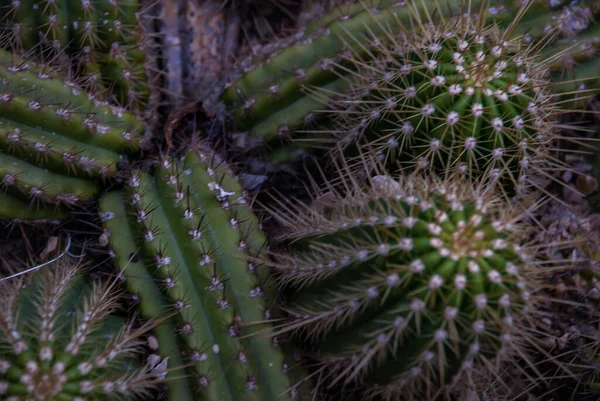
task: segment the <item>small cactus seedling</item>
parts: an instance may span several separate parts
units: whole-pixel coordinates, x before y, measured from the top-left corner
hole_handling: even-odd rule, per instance
[[[146,173],[133,173],[125,194],[118,192],[109,193],[101,202],[102,217],[119,264],[124,264],[135,253],[135,270],[126,275],[131,291],[139,295],[142,313],[161,313],[154,308],[173,309],[179,312],[179,330],[159,333],[158,341],[170,344],[179,342],[192,372],[192,386],[186,389],[176,388],[171,390],[189,394],[194,389],[197,399],[216,401],[253,400],[258,401],[304,399],[301,378],[293,376],[293,360],[286,360],[277,340],[258,335],[245,338],[264,326],[255,324],[271,319],[270,303],[273,299],[267,273],[262,266],[250,264],[243,259],[246,254],[257,255],[264,246],[265,239],[259,230],[257,218],[251,213],[247,200],[229,168],[210,150],[189,151],[183,162],[166,159],[157,167],[154,178]],[[163,293],[160,299],[149,291]],[[179,401],[173,393],[170,399]]]
[[[34,54],[47,60],[49,56],[67,70],[74,69],[75,73],[85,77],[88,91],[101,91],[108,90],[110,98],[133,109],[138,109],[145,101],[148,94],[147,69],[153,61],[147,54],[151,44],[149,29],[150,16],[147,11],[154,1],[132,0],[68,0],[16,1],[2,0],[0,4],[0,46],[20,56]]]
[[[486,385],[469,381],[482,370],[490,369],[501,381],[500,369],[515,361],[514,355],[526,356],[528,347],[534,344],[533,336],[527,328],[536,303],[527,270],[530,265],[529,249],[519,245],[529,230],[494,192],[468,182],[411,176],[395,180],[389,175],[376,175],[365,185],[355,181],[347,165],[340,172],[340,187],[329,183],[325,190],[314,193],[314,204],[299,203],[270,209],[268,215],[280,225],[272,239],[282,247],[257,260],[274,268],[288,295],[286,309],[291,317],[276,332],[294,332],[299,340],[313,345],[315,357],[323,366],[323,383],[364,386],[364,399],[412,401],[441,399],[463,385]]]
[[[91,198],[97,191],[96,180],[112,178],[116,175],[120,166],[127,163],[126,155],[139,149],[145,127],[130,113],[93,97],[71,82],[65,81],[52,69],[13,57],[4,51],[0,51],[0,176],[2,185],[17,196],[60,204],[70,204]]]
[[[30,284],[23,276],[11,278],[0,283],[0,298],[2,305],[0,312],[0,398],[7,401],[19,401],[32,400],[45,401],[68,400],[79,401],[96,399],[113,400],[148,400],[167,374],[167,362],[156,355],[144,358],[144,336],[153,328],[153,323],[147,323],[140,326],[131,321],[125,321],[114,313],[118,309],[119,293],[116,280],[90,284],[84,281],[81,264],[66,257],[35,272]]]

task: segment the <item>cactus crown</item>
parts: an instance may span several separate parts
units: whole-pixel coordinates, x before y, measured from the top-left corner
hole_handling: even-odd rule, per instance
[[[305,341],[318,343],[318,358],[331,378],[330,383],[359,383],[366,386],[366,398],[409,400],[419,397],[434,399],[469,381],[473,373],[497,366],[489,361],[512,362],[515,354],[523,355],[532,338],[525,325],[534,301],[530,294],[532,285],[525,273],[529,259],[527,249],[518,245],[527,231],[491,190],[465,182],[431,177],[419,180],[409,177],[394,180],[388,175],[374,176],[366,188],[354,180],[346,167],[340,174],[342,186],[317,192],[315,199],[332,201],[320,207],[300,203],[268,213],[282,225],[275,239],[284,243],[287,249],[273,252],[263,262],[277,270],[280,282],[289,288],[290,298],[286,308],[291,317],[279,330],[293,332]]]
[[[118,307],[119,294],[116,280],[89,285],[84,282],[80,265],[75,260],[63,259],[35,273],[32,285],[26,285],[25,279],[15,278],[4,282],[0,296],[3,307],[0,311],[0,393],[6,401],[32,400],[47,401],[62,399],[81,401],[92,397],[113,400],[147,399],[166,374],[166,361],[153,354],[140,366],[134,366],[139,360],[139,354],[143,352],[144,336],[156,323],[148,323],[138,327],[131,321],[125,322],[114,314]]]

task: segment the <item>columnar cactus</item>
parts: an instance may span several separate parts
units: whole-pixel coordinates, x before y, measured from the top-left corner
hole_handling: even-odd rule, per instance
[[[169,344],[180,342],[185,355],[185,362],[191,364],[193,389],[197,400],[231,401],[236,400],[288,400],[304,398],[301,377],[293,377],[294,360],[284,358],[277,339],[268,338],[269,324],[256,325],[272,318],[271,303],[273,299],[267,273],[262,266],[250,264],[244,260],[245,255],[257,255],[265,245],[265,239],[259,230],[257,218],[250,211],[248,201],[228,167],[211,150],[190,151],[182,163],[166,159],[158,166],[154,177],[144,173],[133,173],[125,193],[113,192],[101,201],[102,216],[118,263],[124,266],[135,253],[133,271],[125,272],[130,290],[139,296],[142,313],[163,313],[155,308],[179,310],[179,325],[176,331],[159,333],[158,340]],[[190,390],[172,387],[172,391],[187,393],[188,400]],[[183,399],[173,393],[172,401]],[[164,297],[158,299],[156,293],[162,293]]]
[[[438,399],[469,383],[471,376],[490,368],[501,381],[500,369],[516,355],[525,356],[533,338],[527,327],[535,307],[534,286],[528,275],[531,260],[528,249],[519,245],[528,231],[515,214],[491,192],[465,182],[432,178],[406,177],[396,180],[386,174],[373,177],[366,188],[345,169],[340,171],[340,187],[328,185],[325,190],[314,193],[313,204],[298,203],[270,210],[268,216],[280,224],[272,239],[281,247],[254,261],[273,267],[287,294],[286,309],[291,317],[278,328],[278,332],[293,332],[300,342],[312,344],[315,358],[322,363],[324,384],[356,384],[364,388],[364,399],[413,401]]]
[[[88,90],[98,91],[107,90],[118,103],[135,108],[143,105],[148,95],[147,69],[154,60],[146,54],[151,41],[149,40],[149,15],[145,12],[149,5],[144,0],[102,0],[98,1],[64,0],[22,1],[2,0],[0,4],[0,45],[18,55],[23,56],[33,50],[38,54],[44,53],[47,60],[49,51],[60,66],[69,68],[73,67],[77,73],[85,76]]]
[[[116,280],[89,284],[84,280],[82,268],[75,260],[64,258],[34,273],[33,282],[29,285],[23,275],[0,283],[0,298],[2,305],[0,312],[0,397],[7,401],[39,400],[39,401],[104,399],[109,400],[146,400],[160,384],[167,374],[167,361],[153,354],[148,358],[143,357],[145,338],[155,323],[136,325],[133,320],[125,321],[116,315],[120,298]]]
[[[96,194],[99,180],[114,177],[121,166],[127,163],[127,154],[138,150],[146,127],[131,113],[106,103],[85,92],[74,83],[63,80],[57,71],[14,57],[0,50],[0,151],[0,179],[3,187],[25,200],[30,199],[58,204],[71,204],[88,199]]]

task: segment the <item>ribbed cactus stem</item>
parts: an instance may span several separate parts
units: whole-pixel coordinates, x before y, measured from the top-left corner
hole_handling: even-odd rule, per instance
[[[1,16],[0,45],[18,55],[32,54],[39,57],[49,55],[55,65],[61,67],[66,71],[73,69],[78,75],[87,77],[87,90],[100,92],[108,90],[110,99],[136,110],[144,104],[149,93],[146,72],[146,68],[153,62],[152,57],[147,57],[149,30],[149,17],[146,9],[152,2],[132,0],[107,0],[91,1],[85,0],[11,1],[5,0],[0,3]]]
[[[0,193],[0,218],[10,219],[12,221],[42,221],[58,221],[66,217],[65,212],[50,206],[43,206],[33,207],[28,203],[18,198],[2,193]]]
[[[137,245],[141,250],[140,257],[152,278],[159,282],[170,307],[179,311],[179,324],[177,334],[184,343],[196,384],[197,398],[204,400],[254,400],[297,399],[304,396],[286,372],[290,362],[286,362],[277,342],[268,336],[269,326],[259,323],[270,318],[266,298],[272,289],[262,287],[268,283],[266,273],[244,260],[247,254],[257,255],[264,246],[265,239],[258,229],[258,221],[251,213],[241,188],[226,165],[211,151],[191,151],[182,162],[164,159],[153,177],[145,173],[135,174],[131,177],[127,191],[133,209],[126,207],[134,218],[128,221],[116,220],[108,231],[112,242],[118,241],[118,234],[113,235],[120,225],[129,223]],[[108,212],[107,201],[103,201],[104,213]],[[140,293],[141,303],[146,301]],[[127,280],[137,280],[134,275]]]
[[[111,253],[116,263],[122,270],[122,274],[127,278],[126,283],[128,292],[135,295],[144,302],[139,302],[139,309],[142,316],[146,319],[162,319],[172,307],[165,301],[160,289],[161,285],[157,284],[147,269],[138,245],[134,239],[137,233],[132,231],[129,224],[124,224],[132,219],[124,201],[126,194],[122,191],[114,191],[104,196],[100,203],[102,223],[110,239]],[[170,368],[174,370],[173,374],[174,378],[169,378],[169,400],[190,401],[195,400],[192,389],[186,377],[182,377],[184,365],[183,357],[180,352],[174,318],[162,323],[155,328],[156,337],[158,341],[158,352],[164,359],[168,358]]]
[[[98,181],[114,177],[122,167],[128,163],[127,155],[139,149],[146,127],[130,112],[102,101],[98,96],[87,92],[72,82],[64,80],[56,70],[24,60],[0,50],[0,151],[0,178],[3,185],[23,199],[31,198],[54,203],[74,203],[91,198],[98,191]]]

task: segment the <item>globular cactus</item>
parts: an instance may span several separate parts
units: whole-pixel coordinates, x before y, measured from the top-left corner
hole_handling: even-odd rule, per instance
[[[494,27],[480,28],[468,16],[457,21],[435,23],[418,22],[412,32],[400,29],[396,35],[390,30],[389,40],[379,40],[370,46],[371,54],[364,58],[349,54],[348,61],[355,64],[348,89],[330,101],[330,111],[325,113],[333,121],[332,136],[345,147],[372,146],[387,163],[399,162],[404,167],[424,169],[433,168],[439,172],[451,168],[472,174],[492,173],[514,187],[527,184],[531,175],[548,175],[547,169],[557,169],[550,152],[559,118],[563,111],[555,105],[547,79],[548,67],[527,50],[520,50],[518,41],[509,40],[509,32]]]
[[[67,71],[72,70],[78,75],[85,77],[88,91],[109,91],[108,97],[123,105],[137,109],[144,105],[149,94],[148,73],[152,73],[154,60],[150,28],[151,17],[147,12],[154,1],[134,0],[102,0],[98,1],[80,0],[22,0],[18,1],[4,0],[0,2],[0,46],[20,56],[33,55],[53,60]]]
[[[99,181],[115,177],[120,168],[128,163],[127,156],[139,149],[146,128],[133,114],[103,101],[84,91],[73,82],[66,81],[53,69],[14,57],[0,50],[0,181],[4,190],[24,200],[30,199],[36,203],[45,202],[68,205],[89,199],[97,193]]]
[[[148,322],[140,325],[132,320],[125,320],[117,315],[119,307],[120,293],[117,280],[89,283],[85,280],[82,266],[77,260],[65,257],[34,273],[31,281],[24,276],[14,277],[0,283],[0,298],[2,305],[0,312],[0,398],[7,401],[37,400],[42,401],[69,400],[79,401],[95,399],[114,400],[147,400],[161,384],[167,374],[167,361],[153,354],[148,357],[143,356],[146,337],[156,322]]]
[[[179,312],[177,329],[159,332],[157,338],[163,351],[175,352],[174,347],[179,343],[185,363],[190,365],[190,384],[171,385],[171,400],[212,400],[216,401],[253,400],[258,401],[304,399],[303,376],[295,375],[293,367],[297,362],[283,354],[278,340],[256,333],[260,330],[270,331],[269,324],[263,322],[274,317],[271,308],[273,296],[268,273],[262,266],[250,264],[244,258],[248,255],[257,255],[265,245],[265,239],[260,232],[257,219],[249,209],[249,201],[226,164],[211,149],[191,150],[182,162],[166,158],[157,166],[154,177],[146,173],[134,172],[125,191],[109,193],[101,202],[102,219],[118,264],[122,266],[132,262],[125,272],[130,291],[139,296],[142,315],[149,317],[172,309]]]
[[[271,240],[278,248],[252,261],[273,267],[286,297],[283,307],[288,313],[289,319],[280,325],[276,333],[293,332],[297,340],[312,347],[314,357],[322,366],[322,385],[360,386],[363,399],[412,401],[446,399],[456,390],[471,386],[484,388],[490,383],[476,383],[475,376],[489,370],[496,380],[502,381],[501,371],[521,357],[528,363],[527,353],[535,341],[529,326],[536,310],[535,282],[530,275],[535,259],[523,243],[530,231],[519,219],[520,214],[511,209],[491,189],[465,181],[409,176],[396,180],[386,173],[362,183],[346,167],[339,170],[340,186],[330,184],[312,194],[313,203],[293,202],[270,208],[267,215],[277,226]]]

